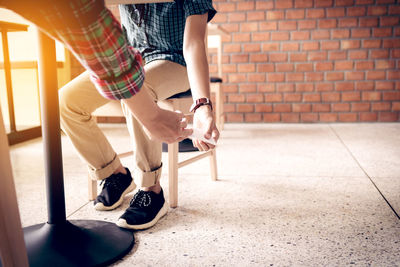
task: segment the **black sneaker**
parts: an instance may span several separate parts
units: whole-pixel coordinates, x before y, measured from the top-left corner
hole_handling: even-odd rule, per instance
[[[117,208],[122,202],[125,195],[134,190],[136,186],[131,176],[131,174],[128,168],[125,168],[127,172],[126,175],[121,173],[113,174],[107,178],[102,181],[103,187],[101,193],[97,197],[94,202],[94,206],[96,210],[111,210]]]
[[[130,203],[130,206],[125,212],[119,219],[116,224],[120,227],[125,228],[131,229],[140,230],[148,228],[152,226],[162,217],[166,214],[168,210],[168,206],[166,201],[165,201],[162,189],[161,188],[161,193],[157,194],[151,191],[149,192],[140,190],[135,194]]]

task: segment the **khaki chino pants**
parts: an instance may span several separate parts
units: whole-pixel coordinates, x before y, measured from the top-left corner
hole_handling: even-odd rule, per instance
[[[101,96],[90,80],[88,72],[84,72],[66,85],[60,91],[60,110],[61,126],[63,130],[70,139],[82,159],[87,163],[90,176],[94,179],[101,180],[110,176],[118,167],[121,163],[116,153],[96,123],[92,115],[95,110],[111,101],[118,101],[107,99]],[[136,184],[143,187],[148,187],[153,185],[160,179],[162,162],[162,147],[160,142],[149,139],[142,126],[123,104],[122,106],[132,140],[135,164],[133,175]],[[153,97],[154,101],[163,100],[177,93],[183,92],[189,89],[189,85],[186,68],[179,64],[165,60],[156,60],[145,65],[145,81],[141,90],[145,90]]]

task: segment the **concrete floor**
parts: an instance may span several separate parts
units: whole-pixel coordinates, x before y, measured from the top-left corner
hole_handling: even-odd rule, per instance
[[[179,176],[179,207],[172,210],[152,229],[134,232],[136,242],[132,251],[114,266],[349,266],[400,266],[400,135],[400,123],[375,124],[226,124],[217,149],[219,181],[212,182],[209,175],[208,160],[203,160],[181,169]],[[11,147],[11,155],[23,227],[45,222],[47,218],[42,149],[42,140],[38,139]],[[67,217],[71,219],[94,219],[115,222],[129,204],[130,194],[120,208],[109,212],[97,212],[87,198],[86,167],[78,157],[67,138],[62,138]],[[123,125],[101,125],[117,152],[124,152],[129,142],[128,132]],[[167,169],[165,167],[162,182],[164,190],[168,196]],[[123,163],[132,169],[131,158],[124,158]],[[188,153],[181,153],[182,158],[187,157]],[[163,162],[167,162],[166,153]]]

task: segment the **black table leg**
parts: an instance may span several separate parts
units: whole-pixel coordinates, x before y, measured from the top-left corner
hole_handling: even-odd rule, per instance
[[[111,263],[121,258],[130,251],[134,243],[134,237],[132,232],[118,227],[113,223],[91,220],[66,220],[62,159],[60,129],[59,123],[58,92],[56,66],[55,41],[40,31],[39,36],[39,76],[42,122],[42,130],[44,146],[48,216],[48,222],[24,228],[24,234],[30,266],[103,266]]]

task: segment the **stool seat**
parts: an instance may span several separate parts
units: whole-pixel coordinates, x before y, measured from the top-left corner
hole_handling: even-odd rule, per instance
[[[222,78],[218,77],[210,77],[210,82],[213,83],[222,83],[223,82]]]

